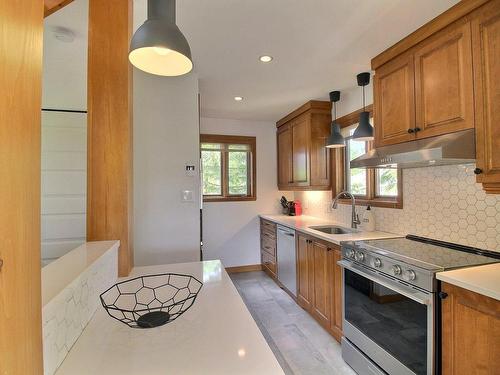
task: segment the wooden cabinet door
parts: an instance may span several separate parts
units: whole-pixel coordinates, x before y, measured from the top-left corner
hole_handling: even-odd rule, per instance
[[[480,10],[472,20],[472,42],[474,66],[476,139],[477,166],[480,170],[477,178],[478,182],[482,182],[484,190],[489,193],[500,193],[500,84],[499,80],[500,74],[500,8],[499,1],[493,1],[480,9]]]
[[[414,76],[414,62],[412,53],[407,53],[400,56],[378,68],[374,77],[374,107],[375,146],[380,146],[401,143],[415,139],[415,134],[408,131],[415,128]]]
[[[293,183],[292,178],[292,133],[291,129],[288,125],[284,125],[278,129],[277,137],[278,161],[278,185],[279,189],[283,189]]]
[[[451,285],[443,283],[443,289],[448,295],[442,302],[442,375],[463,375],[476,374],[489,375],[498,374],[500,367],[500,302],[491,298]]]
[[[293,186],[309,186],[309,157],[310,121],[308,116],[304,115],[299,117],[293,121],[291,125],[292,141],[292,176]]]
[[[297,301],[300,306],[307,310],[311,310],[311,300],[312,278],[312,266],[311,262],[312,258],[311,253],[310,241],[305,235],[298,234],[297,237]]]
[[[329,123],[330,123],[331,116],[327,115],[321,115],[317,114],[312,116],[311,125],[310,165],[310,180],[311,186],[321,188],[330,186],[330,154],[329,149],[326,148],[326,143],[330,133]]]
[[[431,37],[418,47],[415,53],[415,98],[417,138],[424,138],[449,133],[474,127],[474,107],[473,103],[474,97],[471,40],[471,24],[464,19],[457,24],[453,24]]]
[[[341,260],[341,250],[339,246],[334,246],[332,251],[329,252],[331,272],[330,270],[331,300],[331,324],[330,329],[336,340],[340,342],[342,335],[342,268],[336,263]]]
[[[330,311],[331,307],[330,298],[330,288],[331,286],[330,281],[329,253],[332,250],[327,245],[314,239],[311,245],[313,261],[313,297],[312,314],[325,328],[330,328],[330,321],[331,315]]]

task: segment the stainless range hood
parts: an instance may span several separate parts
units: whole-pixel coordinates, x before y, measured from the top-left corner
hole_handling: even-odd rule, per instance
[[[350,168],[410,168],[427,166],[457,164],[467,164],[475,162],[475,144],[474,129],[470,129],[462,131],[435,137],[408,142],[400,144],[381,147],[372,150],[350,162]]]

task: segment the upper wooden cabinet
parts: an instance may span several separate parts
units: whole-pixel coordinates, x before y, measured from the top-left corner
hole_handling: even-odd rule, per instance
[[[464,19],[438,32],[405,53],[386,63],[376,70],[375,79],[375,103],[376,145],[381,146],[405,142],[411,140],[430,137],[462,130],[474,127],[473,88],[473,79],[470,23]]]
[[[421,45],[417,46],[414,56],[415,62],[415,97],[416,133],[417,138],[424,138],[458,131],[474,127],[472,54],[471,49],[471,39],[470,22],[463,19],[424,41]]]
[[[414,60],[412,54],[408,53],[396,58],[378,69],[374,78],[374,104],[377,124],[382,124],[385,126],[375,126],[375,136],[377,146],[381,146],[413,140],[415,137],[414,133],[409,133],[408,130],[415,128],[414,80]]]
[[[472,43],[474,74],[476,133],[477,181],[482,183],[484,190],[488,193],[500,193],[500,83],[499,79],[500,73],[500,1],[496,0],[479,9],[473,16],[471,21],[472,31]]]
[[[278,186],[286,186],[293,182],[292,179],[292,132],[289,126],[285,126],[278,129],[277,136],[278,162]]]
[[[311,101],[277,122],[278,176],[278,189],[283,190],[326,190],[330,188],[330,153],[326,147],[326,141],[330,131],[331,115],[331,102]]]
[[[500,112],[500,58],[500,0],[463,0],[389,49],[372,59],[372,68],[375,72],[374,83],[374,99],[375,145],[378,147],[475,128],[476,135],[477,181],[482,183],[485,192],[500,194]]]

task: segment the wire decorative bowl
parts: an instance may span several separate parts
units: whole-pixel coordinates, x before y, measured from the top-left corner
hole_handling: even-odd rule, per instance
[[[141,276],[117,283],[109,288],[99,296],[103,307],[111,317],[133,328],[154,328],[172,322],[189,309],[194,303],[203,284],[193,276],[173,273]]]

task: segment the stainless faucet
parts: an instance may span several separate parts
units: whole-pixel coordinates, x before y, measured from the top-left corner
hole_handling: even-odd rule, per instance
[[[352,211],[351,228],[357,229],[357,225],[362,223],[361,222],[358,214],[356,214],[355,202],[355,198],[352,194],[347,191],[341,191],[335,198],[332,205],[332,209],[337,209],[338,205],[338,199],[342,197],[347,197],[351,199],[352,207]]]

